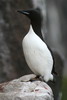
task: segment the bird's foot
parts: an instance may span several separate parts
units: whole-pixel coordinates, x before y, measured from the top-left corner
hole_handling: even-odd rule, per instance
[[[23,82],[29,82],[31,80],[36,78],[37,76],[34,74],[28,74],[30,75],[25,75],[21,77],[20,76],[20,81]]]
[[[40,76],[39,79],[40,77],[40,81],[44,81],[45,83],[44,76]]]
[[[39,81],[40,80],[40,76],[36,76],[35,78],[31,78],[30,80],[31,82],[35,81]]]

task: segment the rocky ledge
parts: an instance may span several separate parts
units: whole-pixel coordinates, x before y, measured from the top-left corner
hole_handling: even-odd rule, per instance
[[[44,82],[38,80],[34,81],[30,82],[32,81],[28,81],[32,78],[35,78],[37,76],[33,74],[29,74],[31,75],[26,75],[19,78],[20,79],[15,79],[9,82],[7,82],[0,84],[0,100],[55,100],[53,98],[53,94],[51,88]]]

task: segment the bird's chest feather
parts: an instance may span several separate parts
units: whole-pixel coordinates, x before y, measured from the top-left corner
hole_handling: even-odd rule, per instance
[[[33,58],[38,58],[36,57],[40,56],[40,49],[39,51],[40,47],[39,40],[36,36],[37,35],[34,35],[30,36],[32,35],[27,35],[24,39],[22,43],[24,55],[25,55],[26,59],[34,61],[35,59]]]
[[[33,35],[29,34],[30,35],[26,35],[25,38],[24,38],[22,43],[24,55],[27,63],[28,65],[31,69],[31,70],[37,74],[39,74],[39,72],[40,72],[44,73],[43,70],[44,69],[49,67],[50,66],[49,70],[50,69],[52,68],[53,60],[52,62],[52,57],[47,47],[42,41],[39,37],[34,34]],[[37,70],[38,72],[36,72]]]

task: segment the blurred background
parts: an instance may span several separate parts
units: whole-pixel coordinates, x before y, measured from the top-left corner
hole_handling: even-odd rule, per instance
[[[25,36],[29,29],[30,22],[28,18],[26,16],[22,15],[21,15],[16,11],[21,9],[23,9],[21,10],[27,9],[39,7],[41,10],[42,15],[43,19],[42,26],[42,33],[43,38],[52,50],[54,55],[55,61],[56,62],[55,65],[56,70],[59,75],[59,77],[56,77],[57,81],[54,87],[52,84],[51,84],[53,91],[55,95],[55,100],[61,100],[62,97],[62,100],[66,100],[67,96],[67,0],[0,0],[0,83],[4,82],[17,78],[22,77],[20,76],[25,75],[33,72],[29,69],[25,61],[22,49],[22,40],[24,36]]]

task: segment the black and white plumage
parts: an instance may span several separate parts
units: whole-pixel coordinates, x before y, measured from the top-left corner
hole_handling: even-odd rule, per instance
[[[50,79],[52,82],[53,78],[52,72],[53,68],[53,58],[51,53],[49,49],[48,48],[48,47],[42,39],[41,29],[41,25],[42,21],[41,14],[39,9],[32,9],[30,10],[25,11],[27,10],[19,11],[17,11],[27,16],[31,21],[30,29],[29,30],[27,34],[24,38],[22,42],[23,52],[27,63],[30,69],[37,75],[39,75],[43,77],[44,81],[48,82]]]

